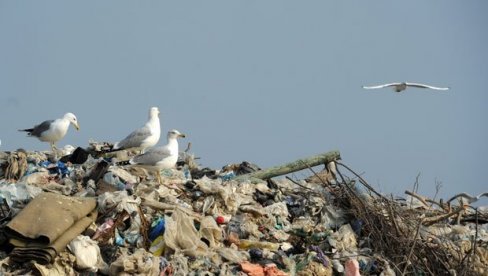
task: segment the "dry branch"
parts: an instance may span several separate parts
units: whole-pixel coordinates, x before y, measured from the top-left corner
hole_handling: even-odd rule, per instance
[[[436,223],[444,220],[455,215],[457,215],[462,211],[464,211],[465,210],[461,208],[457,210],[449,213],[431,217],[425,218],[423,221],[423,225],[428,226],[432,225]]]
[[[411,192],[407,190],[406,189],[405,194],[406,194],[417,199],[422,202],[425,206],[425,207],[430,208],[428,203],[434,204],[441,208],[445,210],[447,207],[442,205],[441,203],[437,202],[426,197],[418,194],[414,192]]]
[[[339,185],[344,189],[331,191],[342,206],[350,211],[353,216],[363,222],[362,235],[374,241],[371,245],[371,249],[388,262],[398,275],[448,275],[453,272],[459,273],[463,272],[467,275],[474,275],[475,268],[474,264],[467,265],[458,257],[454,258],[453,254],[460,251],[457,244],[440,239],[436,241],[431,240],[431,236],[424,236],[420,234],[423,229],[437,223],[445,224],[445,220],[452,219],[463,212],[464,208],[457,208],[452,211],[443,204],[412,192],[407,191],[406,193],[421,200],[427,208],[431,207],[426,203],[433,203],[440,206],[441,210],[431,210],[406,208],[392,198],[385,197],[374,190],[366,181],[344,164],[337,162],[335,163],[345,168],[359,178],[359,182],[371,192],[370,196],[359,196],[360,191],[355,189],[346,189],[345,185]],[[468,257],[474,259],[473,252],[469,252]],[[345,181],[340,171],[338,171],[339,177]],[[472,249],[476,245],[471,245]]]

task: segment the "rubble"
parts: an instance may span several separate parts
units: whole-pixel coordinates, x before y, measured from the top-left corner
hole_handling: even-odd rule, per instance
[[[486,193],[475,196],[461,193],[445,201],[436,201],[407,190],[405,199],[382,195],[376,191],[359,175],[342,163],[339,152],[334,151],[263,170],[249,162],[225,165],[222,169],[201,168],[189,152],[181,153],[177,168],[161,170],[161,181],[143,169],[122,165],[120,158],[128,159],[132,153],[128,151],[109,152],[104,149],[111,146],[94,142],[88,149],[67,147],[62,151],[64,156],[57,160],[42,152],[0,152],[0,274],[74,275],[78,274],[103,275],[307,275],[486,275],[488,271],[488,208],[470,206]],[[286,174],[307,169],[312,175],[305,179],[292,179]],[[324,170],[316,173],[315,168],[322,165]]]

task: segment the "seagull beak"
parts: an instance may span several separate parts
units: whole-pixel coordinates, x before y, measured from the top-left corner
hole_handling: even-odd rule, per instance
[[[80,128],[80,127],[78,123],[74,123],[76,124],[73,124],[77,131],[78,130],[79,132]]]
[[[178,136],[182,138],[185,138],[186,136],[186,135],[182,133],[181,132]]]

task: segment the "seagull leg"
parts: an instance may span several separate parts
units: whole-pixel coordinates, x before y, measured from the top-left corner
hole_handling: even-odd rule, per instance
[[[54,142],[53,145],[54,149],[58,150],[57,146],[56,146]]]
[[[52,141],[51,146],[54,156],[54,158],[57,159],[57,150],[56,152],[57,148],[57,146],[56,148],[54,141],[53,143]]]
[[[159,169],[156,173],[159,185],[160,184],[162,184],[161,173]]]

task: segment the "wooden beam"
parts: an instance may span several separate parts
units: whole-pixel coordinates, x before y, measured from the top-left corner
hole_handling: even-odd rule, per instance
[[[324,164],[341,159],[339,151],[332,151],[325,153],[306,158],[296,160],[296,161],[262,170],[247,174],[236,177],[235,180],[242,180],[255,178],[264,180],[294,172],[298,171],[319,165]]]

